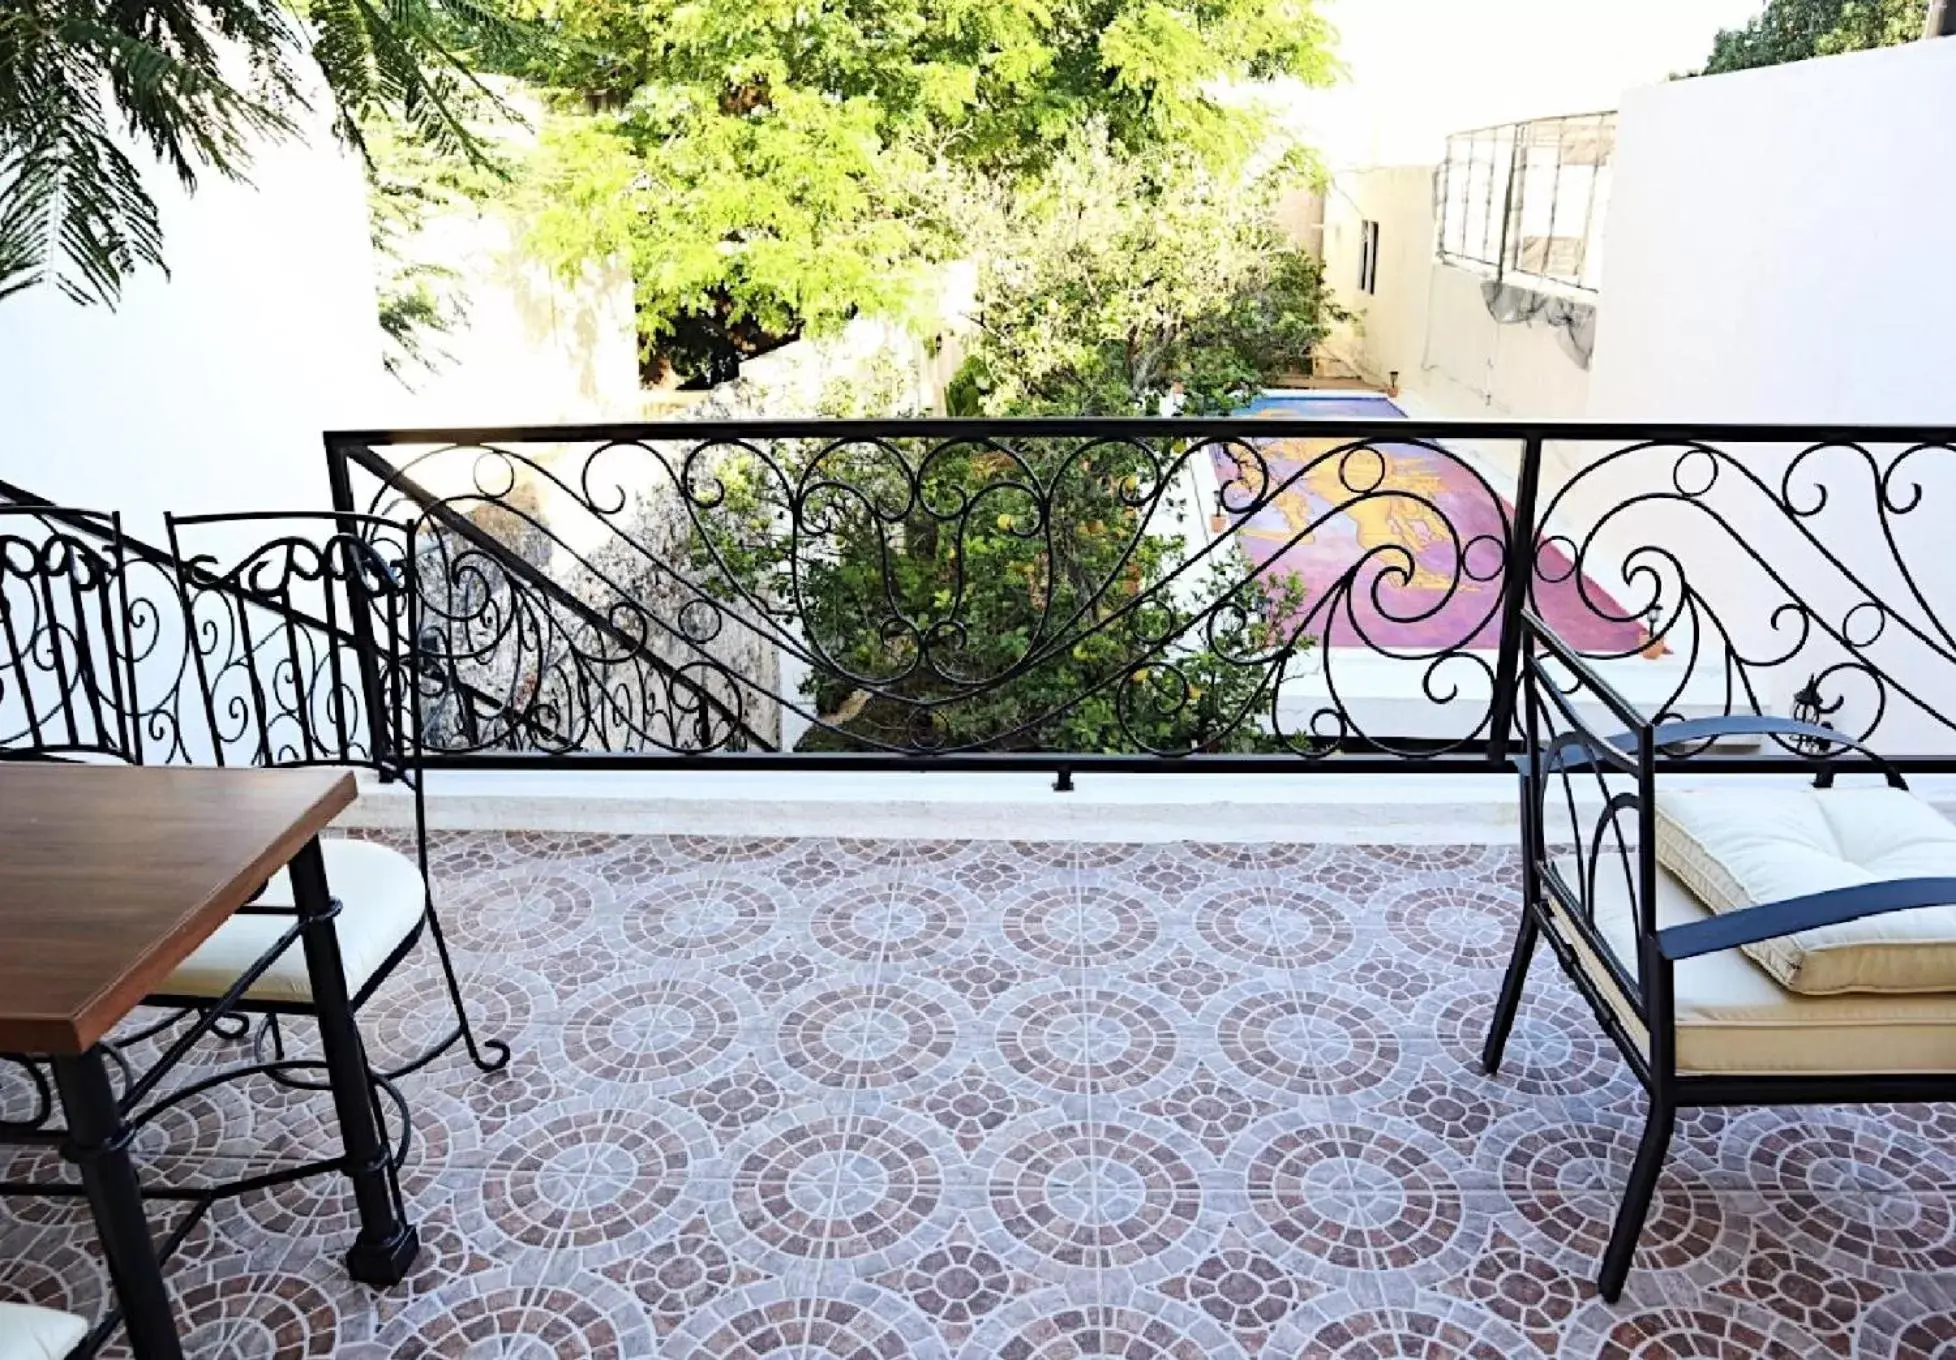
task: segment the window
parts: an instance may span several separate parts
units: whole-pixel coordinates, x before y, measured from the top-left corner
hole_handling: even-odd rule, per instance
[[[1597,291],[1601,280],[1601,229],[1609,197],[1616,119],[1613,112],[1499,126],[1451,136],[1437,189],[1440,224],[1438,249],[1441,259],[1492,271],[1498,279],[1511,274],[1585,291]]]
[[[1377,221],[1368,219],[1361,222],[1360,274],[1358,286],[1363,293],[1372,294],[1376,292],[1380,227]]]

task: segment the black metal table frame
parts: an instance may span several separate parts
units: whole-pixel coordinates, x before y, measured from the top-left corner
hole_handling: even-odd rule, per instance
[[[293,915],[293,924],[138,1078],[118,1051],[100,1043],[84,1054],[22,1060],[38,1088],[38,1108],[27,1120],[0,1122],[0,1143],[56,1146],[79,1169],[79,1182],[0,1182],[0,1195],[80,1196],[89,1202],[117,1302],[70,1354],[70,1360],[93,1355],[120,1324],[126,1324],[131,1351],[140,1360],[181,1360],[184,1354],[162,1266],[216,1202],[316,1175],[343,1173],[352,1184],[360,1230],[345,1259],[352,1279],[379,1287],[402,1280],[419,1254],[418,1230],[408,1221],[398,1181],[398,1159],[383,1135],[376,1093],[387,1085],[370,1070],[348,996],[335,921],[341,906],[331,897],[318,837],[314,837],[290,861],[294,908],[243,907],[241,913]],[[156,1115],[218,1084],[261,1072],[276,1078],[321,1068],[332,1095],[343,1148],[340,1156],[210,1186],[143,1188],[129,1153],[136,1133]],[[254,1063],[190,1084],[139,1112],[138,1107],[196,1043],[234,1012],[248,990],[294,942],[304,950],[324,1060]],[[144,1199],[186,1202],[191,1206],[159,1243],[151,1235]],[[110,1077],[112,1063],[131,1078],[119,1096]],[[66,1129],[48,1128],[57,1091]],[[54,1093],[38,1069],[43,1062],[52,1070]],[[404,1114],[399,1092],[389,1092]]]

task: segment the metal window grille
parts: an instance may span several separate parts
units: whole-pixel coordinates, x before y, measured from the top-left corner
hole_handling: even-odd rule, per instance
[[[1374,220],[1364,220],[1361,226],[1361,243],[1359,287],[1362,292],[1373,295],[1376,291],[1380,233],[1380,224]]]
[[[1517,282],[1545,282],[1585,292],[1599,290],[1603,260],[1602,227],[1610,194],[1617,114],[1604,112],[1497,126],[1451,135],[1438,184],[1439,256],[1444,260],[1492,272],[1497,279],[1515,276]]]

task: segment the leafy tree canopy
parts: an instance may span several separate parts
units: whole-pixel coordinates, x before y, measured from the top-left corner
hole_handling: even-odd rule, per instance
[[[942,165],[1010,179],[1038,172],[1082,126],[1100,124],[1117,150],[1193,149],[1214,165],[1239,164],[1262,136],[1261,111],[1227,93],[1232,82],[1284,74],[1321,82],[1333,73],[1325,26],[1309,0],[1210,0],[1180,7],[1147,0],[769,0],[735,4],[677,0],[532,0],[549,43],[523,73],[574,94],[592,115],[546,133],[538,182],[535,244],[568,273],[610,253],[632,259],[647,336],[660,344],[685,322],[705,318],[734,345],[836,326],[858,312],[901,308],[919,264],[941,254],[960,226],[934,213],[917,177]]]
[[[1338,313],[1322,289],[1318,263],[1285,239],[1275,223],[1273,200],[1281,175],[1217,171],[1191,152],[1166,151],[1143,161],[1119,155],[1097,126],[1078,137],[1036,186],[1016,192],[975,180],[960,203],[978,266],[976,333],[951,396],[960,414],[1149,414],[1171,390],[1190,414],[1230,410],[1265,380],[1305,367],[1311,347]]]
[[[1769,0],[1763,12],[1742,28],[1719,31],[1703,74],[1713,74],[1769,66],[1816,57],[1898,44],[1921,37],[1925,11],[1923,0]]]

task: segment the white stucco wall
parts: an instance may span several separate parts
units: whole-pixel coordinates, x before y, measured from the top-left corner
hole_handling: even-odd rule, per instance
[[[1334,337],[1329,348],[1377,385],[1386,386],[1395,372],[1403,392],[1435,418],[1581,418],[1588,405],[1589,374],[1563,348],[1547,322],[1504,324],[1491,317],[1482,294],[1482,275],[1435,260],[1434,168],[1396,165],[1336,175],[1326,206],[1325,269],[1334,297],[1355,319]],[[1374,294],[1359,291],[1360,224],[1366,218],[1380,223],[1380,257]]]
[[[1956,425],[1956,386],[1948,378],[1956,340],[1956,279],[1948,249],[1956,207],[1956,42],[1944,40],[1653,87],[1627,96],[1621,112],[1615,192],[1606,229],[1609,270],[1593,368],[1590,416],[1624,420]],[[1892,505],[1907,506],[1920,486],[1920,508],[1885,519],[1915,580],[1904,579],[1888,549],[1875,473],[1903,452],[1900,445],[1815,453],[1794,464],[1806,441],[1726,448],[1763,488],[1728,466],[1703,500],[1629,503],[1635,493],[1667,490],[1676,453],[1639,456],[1584,477],[1564,527],[1605,523],[1603,559],[1621,561],[1639,542],[1674,544],[1686,569],[1755,656],[1791,649],[1803,622],[1771,611],[1795,595],[1813,610],[1814,639],[1776,672],[1768,705],[1782,711],[1799,683],[1848,654],[1821,634],[1834,629],[1867,643],[1860,655],[1944,712],[1956,712],[1956,665],[1930,619],[1956,620],[1956,571],[1940,541],[1956,508],[1956,460],[1941,452],[1916,455],[1892,487]],[[1889,751],[1956,750],[1956,735],[1892,689],[1877,740]],[[1845,673],[1834,682],[1848,727],[1873,717],[1875,690]],[[1554,450],[1551,484],[1608,450],[1596,445]],[[1700,457],[1680,469],[1688,487],[1702,485],[1711,465]],[[1782,491],[1808,514],[1798,523],[1770,503]],[[1754,555],[1786,582],[1773,582]]]
[[[211,177],[190,197],[159,167],[149,183],[161,206],[169,278],[149,271],[130,281],[119,309],[81,307],[44,287],[0,303],[0,407],[7,415],[0,441],[0,477],[67,504],[124,511],[133,533],[160,540],[163,509],[206,511],[324,505],[327,493],[319,432],[328,427],[370,424],[391,414],[392,395],[381,364],[361,167],[314,118],[307,139],[259,149],[248,186]]]
[[[1956,41],[1943,40],[1652,87],[1628,94],[1621,109],[1614,195],[1606,227],[1609,274],[1594,363],[1590,414],[1599,418],[1850,421],[1956,420],[1956,385],[1949,378],[1956,319],[1956,276],[1948,247],[1956,220]]]

